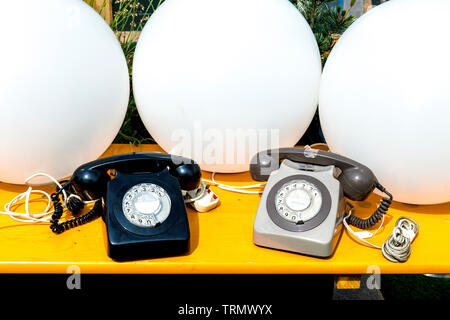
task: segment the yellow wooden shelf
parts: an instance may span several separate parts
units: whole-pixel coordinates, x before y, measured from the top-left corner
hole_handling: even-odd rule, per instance
[[[390,234],[397,219],[401,216],[408,216],[416,220],[420,226],[419,234],[412,244],[412,255],[406,263],[391,263],[383,257],[381,251],[358,243],[345,230],[335,253],[331,258],[323,259],[258,247],[252,243],[253,222],[259,202],[260,196],[235,193],[212,187],[221,199],[221,205],[213,211],[200,214],[189,208],[188,213],[191,232],[191,248],[189,253],[183,256],[128,262],[115,262],[107,256],[106,250],[104,222],[100,219],[56,236],[51,232],[48,224],[28,224],[17,222],[7,216],[0,216],[0,273],[66,273],[68,266],[77,265],[82,273],[212,274],[309,274],[313,273],[344,274],[365,274],[374,268],[383,273],[450,273],[450,203],[430,206],[419,206],[407,205],[394,202],[385,218],[385,224],[378,234],[369,241],[381,245]],[[376,208],[381,198],[373,193],[367,201],[355,203],[355,214],[361,217],[369,216]],[[248,172],[236,174],[217,174],[215,179],[228,184],[245,185],[254,183]],[[16,195],[25,191],[27,187],[0,183],[0,205],[2,206]],[[130,152],[130,145],[112,145],[104,155]],[[162,151],[157,145],[144,145],[141,151]],[[44,205],[38,201],[32,209],[39,209]],[[210,173],[204,172],[204,178],[210,178]],[[54,188],[48,188],[49,193]]]

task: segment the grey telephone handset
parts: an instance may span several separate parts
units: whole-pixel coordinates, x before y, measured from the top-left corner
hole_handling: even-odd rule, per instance
[[[392,201],[392,196],[378,182],[371,170],[365,166],[355,161],[333,153],[309,148],[283,148],[264,151],[255,155],[251,162],[250,169],[253,179],[259,181],[268,181],[260,202],[254,224],[253,240],[256,245],[321,257],[328,257],[332,255],[342,232],[342,222],[345,212],[345,203],[344,196],[354,201],[362,201],[376,188],[387,194],[372,216],[367,219],[363,219],[353,216],[347,217],[346,222],[362,229],[368,229],[377,223],[388,209]]]

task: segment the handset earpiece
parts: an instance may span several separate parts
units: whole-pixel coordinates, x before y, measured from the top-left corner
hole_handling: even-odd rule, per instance
[[[82,166],[75,171],[71,178],[71,182],[78,195],[84,199],[82,200],[94,200],[99,199],[105,196],[106,188],[107,184],[110,180],[110,176],[108,175],[107,170],[95,169],[90,169]]]
[[[200,183],[201,177],[201,170],[198,164],[194,163],[186,163],[188,164],[183,164],[175,166],[170,167],[169,173],[179,180],[180,186],[182,190],[189,191],[197,189]]]
[[[354,167],[353,166],[342,170],[342,173],[338,177],[344,191],[345,196],[352,200],[356,201],[360,201],[365,200],[370,193],[376,188],[378,182],[371,170],[364,166],[360,167]]]

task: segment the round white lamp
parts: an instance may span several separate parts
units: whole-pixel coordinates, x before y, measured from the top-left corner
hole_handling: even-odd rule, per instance
[[[0,29],[9,38],[0,51],[0,181],[22,185],[27,177],[39,171],[47,173],[59,179],[70,176],[77,166],[97,158],[107,149],[120,129],[126,112],[130,90],[127,64],[121,47],[113,32],[96,11],[81,0],[24,0],[3,2],[0,14]],[[38,178],[32,182],[39,183]]]
[[[321,70],[320,54],[313,33],[304,18],[288,0],[166,0],[155,12],[147,23],[140,37],[135,54],[133,69],[133,89],[139,113],[146,127],[152,136],[165,151],[195,159],[204,170],[218,172],[240,172],[249,170],[249,161],[254,154],[263,149],[279,147],[292,147],[301,137],[311,122],[317,107]]]
[[[450,51],[450,41],[441,41],[448,36],[450,1],[442,0],[394,0],[376,7],[360,18],[345,32],[332,51],[324,69],[320,92],[319,113],[325,137],[331,150],[360,162],[371,168],[381,184],[389,190],[397,201],[413,204],[434,204],[450,201],[450,80],[450,60],[444,56]]]

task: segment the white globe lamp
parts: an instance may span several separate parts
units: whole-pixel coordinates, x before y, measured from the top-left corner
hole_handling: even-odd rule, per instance
[[[120,129],[126,112],[130,89],[127,64],[121,47],[113,32],[99,14],[84,2],[79,0],[23,0],[19,1],[3,1],[0,13],[0,29],[7,38],[0,52],[0,181],[15,184],[23,184],[25,179],[36,172],[44,172],[58,179],[70,176],[79,165],[97,158],[107,149]],[[40,183],[37,178],[33,183]]]
[[[204,170],[218,172],[240,172],[249,170],[249,161],[254,154],[263,149],[278,147],[292,147],[302,136],[311,122],[317,107],[321,68],[320,53],[314,36],[308,24],[296,8],[287,0],[166,0],[155,12],[145,26],[138,43],[133,64],[133,89],[139,114],[151,135],[165,151],[195,159]]]
[[[396,201],[413,204],[436,204],[450,201],[450,80],[450,60],[445,56],[450,50],[450,41],[441,41],[448,36],[450,0],[393,0],[385,3],[371,10],[347,29],[330,54],[324,69],[321,83],[319,112],[325,138],[331,150],[360,162],[371,168],[381,184],[394,195]]]

